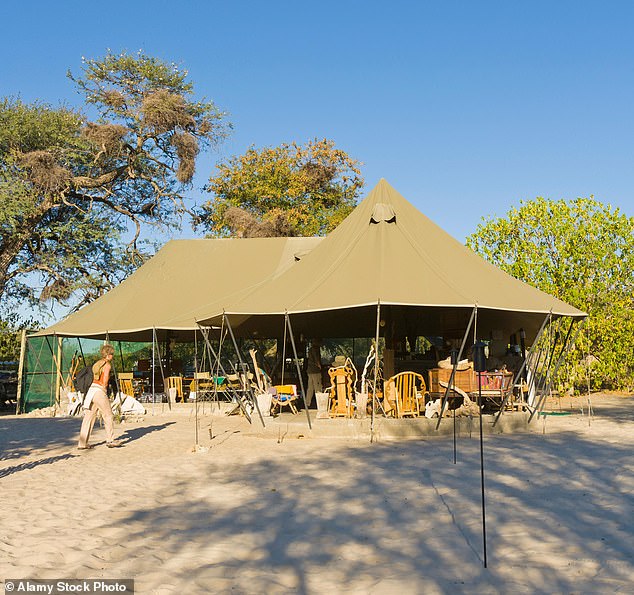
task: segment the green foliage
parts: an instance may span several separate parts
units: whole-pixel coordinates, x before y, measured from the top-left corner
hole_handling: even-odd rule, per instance
[[[16,362],[19,361],[21,340],[21,330],[15,328],[7,322],[0,320],[0,360]]]
[[[97,60],[85,60],[81,76],[69,75],[99,118],[91,123],[80,111],[6,98],[0,101],[0,297],[4,311],[24,301],[64,301],[72,295],[78,305],[96,298],[123,278],[146,258],[138,242],[142,230],[151,227],[162,229],[180,224],[180,217],[188,211],[183,196],[194,175],[196,159],[201,149],[225,137],[224,115],[210,102],[193,100],[193,85],[178,67],[140,53],[136,55],[110,53]]]
[[[215,198],[203,205],[197,223],[215,236],[240,235],[244,236],[291,235],[323,235],[335,228],[353,210],[363,185],[358,162],[336,147],[332,140],[311,140],[304,147],[295,143],[261,149],[251,148],[243,155],[234,157],[219,165],[217,174],[211,177],[207,189],[215,194]]]
[[[634,219],[593,199],[579,198],[572,201],[553,201],[539,197],[532,201],[521,202],[519,209],[512,208],[505,218],[485,220],[467,240],[467,245],[492,263],[514,276],[588,313],[590,317],[577,340],[575,350],[569,355],[568,372],[577,388],[587,387],[586,354],[596,357],[590,371],[591,389],[632,389],[634,385],[634,351],[631,346],[634,335]]]

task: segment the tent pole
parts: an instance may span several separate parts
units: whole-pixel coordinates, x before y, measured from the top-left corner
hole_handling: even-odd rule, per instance
[[[57,355],[56,362],[57,372],[55,394],[55,401],[57,406],[61,406],[60,389],[63,383],[65,389],[66,388],[64,380],[62,374],[62,346],[63,338],[60,336],[56,336],[57,340]]]
[[[371,419],[370,432],[370,442],[374,443],[375,419],[375,414],[377,394],[377,385],[378,375],[379,357],[378,352],[380,328],[380,314],[381,310],[380,303],[380,297],[377,301],[377,311],[375,331],[375,350],[374,373]]]
[[[121,370],[124,371],[125,371],[125,365],[124,361],[122,348],[121,344],[121,340],[119,340],[118,343],[120,356],[121,362]]]
[[[121,391],[118,378],[118,374],[116,370],[116,363],[114,357],[114,352],[113,354],[113,358],[111,366],[112,376],[113,374],[116,389],[115,400],[117,396]],[[106,336],[104,344],[111,344],[108,331],[106,331]],[[120,346],[120,340],[119,343]],[[123,369],[123,364],[122,367]]]
[[[195,349],[194,354],[194,373],[197,374],[198,372],[198,368],[197,347],[197,333],[195,328],[194,331],[194,345]]]
[[[519,379],[524,377],[524,373],[528,367],[528,360],[531,359],[538,342],[545,328],[550,315],[550,312],[545,318],[537,334],[533,343],[530,348],[528,354],[524,357],[520,368],[513,377],[513,386],[514,388]],[[504,399],[492,426],[495,427],[512,392],[509,392]]]
[[[285,315],[286,323],[287,324],[292,346],[300,387],[301,392],[308,423],[309,429],[312,429],[310,414],[308,408],[302,375],[301,370],[299,365],[299,361],[295,343],[294,336],[288,312],[286,311]]]
[[[78,344],[80,352],[82,358],[82,362],[84,367],[86,366],[86,362],[85,357],[81,343],[81,341],[79,337],[77,337]]]
[[[287,332],[287,328],[286,321],[285,319],[283,338],[282,358],[281,381],[282,386],[284,384],[285,368],[286,352]]]
[[[20,413],[21,401],[22,399],[23,385],[24,365],[26,357],[27,335],[27,329],[22,329],[21,339],[20,356],[18,368],[18,379],[16,401],[16,415]]]
[[[162,364],[162,358],[161,354],[160,345],[158,341],[158,337],[156,331],[156,327],[153,327],[153,340],[156,345],[156,348],[158,352],[159,367],[161,375],[163,386],[163,392],[165,392],[165,379],[164,372]],[[171,412],[171,402],[169,398],[169,392],[167,397],[168,407]],[[162,400],[162,410],[164,407],[162,398]]]
[[[195,349],[194,354],[194,380],[193,384],[197,391],[196,396],[196,401],[194,405],[195,411],[195,445],[198,446],[199,439],[198,414],[198,392],[197,379],[198,369],[197,346],[197,333],[195,328],[194,331],[194,345]],[[191,396],[191,389],[190,394]]]
[[[485,488],[484,468],[483,445],[483,422],[482,393],[482,371],[478,369],[478,406],[480,411],[479,420],[480,457],[481,467],[481,497],[482,519],[483,551],[483,564],[484,568],[487,568],[487,553],[486,530]]]
[[[262,414],[260,410],[257,398],[253,393],[250,380],[249,381],[248,374],[249,366],[245,364],[240,350],[237,344],[234,333],[227,315],[223,311],[223,317],[225,320],[227,328],[231,337],[234,348],[238,357],[240,366],[239,376],[240,378],[240,373],[244,375],[244,386],[243,393],[248,394],[258,414],[260,420],[263,427],[266,427]],[[210,343],[207,337],[207,346],[211,349]],[[242,400],[238,400],[241,404]]]
[[[470,319],[463,337],[456,361],[452,367],[452,370],[448,385],[447,385],[441,406],[437,423],[435,429],[438,430],[443,416],[448,399],[450,388],[453,386],[458,363],[460,360],[464,350],[471,327],[477,317],[477,306],[474,306]],[[474,333],[475,331],[475,324],[474,326]]]
[[[226,336],[226,332],[224,328],[224,319],[223,317],[218,344],[218,350],[217,354],[216,367],[214,374],[213,380],[214,384],[214,401],[219,411],[220,408],[219,401],[218,389],[218,385],[217,378],[218,378],[220,369],[219,366],[222,350],[223,343]]]
[[[154,333],[153,331],[152,340],[152,415],[156,414],[155,413],[155,348]]]

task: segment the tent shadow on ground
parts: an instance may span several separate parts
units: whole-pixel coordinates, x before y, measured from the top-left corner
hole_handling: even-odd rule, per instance
[[[0,470],[0,478],[6,477],[15,473],[29,469],[32,469],[38,466],[56,463],[64,460],[78,456],[73,454],[65,454],[63,455],[58,455],[36,460],[18,464],[18,465],[7,467]]]
[[[0,417],[0,460],[11,459],[34,454],[42,454],[48,451],[54,451],[66,447],[71,448],[76,446],[81,422],[81,418],[25,418],[16,416],[11,418]],[[25,426],[24,420],[29,419],[29,432],[25,433],[19,429]]]
[[[633,560],[631,476],[617,472],[630,469],[631,447],[591,440],[572,432],[553,435],[495,436],[485,442],[489,570],[482,567],[479,454],[478,439],[462,439],[458,446],[458,464],[453,466],[451,441],[421,441],[358,447],[336,443],[313,453],[314,457],[296,457],[280,444],[280,457],[249,464],[233,464],[227,460],[204,459],[199,461],[200,483],[194,487],[190,481],[176,481],[162,490],[161,504],[150,509],[132,511],[117,527],[127,529],[127,543],[145,542],[144,554],[162,558],[173,580],[201,589],[215,580],[227,580],[238,592],[314,592],[314,574],[320,573],[320,585],[341,591],[396,587],[413,592],[576,592],[607,592],[613,581],[630,582],[634,572]],[[153,543],[147,546],[147,528],[152,527]]]
[[[25,418],[15,417],[13,418],[0,418],[0,460],[17,459],[28,455],[42,454],[48,451],[57,451],[61,448],[76,448],[81,421],[80,417],[66,418],[30,418],[28,423],[37,425],[36,430],[30,425],[28,433],[20,432],[19,428],[24,425]],[[166,422],[158,424],[136,428],[129,428],[116,424],[116,431],[120,433],[119,437],[129,442],[136,440],[148,434],[165,429],[176,422]],[[103,422],[98,421],[94,430],[100,430]]]

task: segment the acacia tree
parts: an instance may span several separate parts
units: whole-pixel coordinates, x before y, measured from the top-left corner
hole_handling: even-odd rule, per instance
[[[290,236],[297,235],[323,235],[336,227],[354,208],[363,185],[359,162],[335,146],[333,140],[311,140],[304,146],[294,143],[260,149],[250,147],[244,155],[233,157],[217,166],[217,173],[210,178],[207,189],[215,195],[213,199],[204,204],[198,212],[197,224],[215,236],[237,235],[244,237]]]
[[[575,350],[569,354],[572,377],[578,388],[588,382],[581,363],[589,353],[594,361],[590,377],[593,388],[631,389],[634,385],[634,351],[631,346],[634,333],[634,219],[591,198],[581,198],[571,201],[555,201],[539,197],[532,201],[521,202],[519,209],[512,208],[504,218],[485,220],[467,240],[467,245],[488,260],[515,277],[559,298],[589,314],[585,329],[578,336]]]
[[[148,226],[178,226],[179,216],[187,211],[183,195],[193,177],[197,154],[203,148],[222,139],[226,132],[225,116],[210,102],[193,99],[193,85],[178,67],[141,53],[134,55],[109,53],[103,58],[84,61],[80,77],[69,74],[95,117],[91,122],[77,110],[40,104],[26,104],[18,99],[0,100],[0,300],[49,299],[61,301],[80,290],[80,304],[95,298],[140,263],[143,257],[138,241],[142,230]],[[40,289],[33,288],[32,275],[39,274]],[[128,232],[127,244],[121,241]]]

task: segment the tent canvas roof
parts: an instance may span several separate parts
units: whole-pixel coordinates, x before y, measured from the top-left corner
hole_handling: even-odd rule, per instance
[[[201,309],[206,312],[216,304],[238,298],[247,289],[290,267],[298,258],[315,247],[323,238],[304,238],[202,239],[169,241],[159,252],[119,285],[95,301],[35,335],[54,335],[120,339],[125,340],[150,340],[154,328],[164,331],[169,330],[176,334],[198,328],[196,321]]]
[[[260,285],[239,301],[226,300],[221,309],[212,310],[200,321],[205,324],[219,324],[223,308],[231,317],[233,328],[242,328],[242,334],[265,328],[274,324],[273,319],[288,312],[298,324],[297,330],[313,336],[360,336],[361,328],[365,326],[365,336],[373,336],[376,305],[392,306],[396,316],[413,306],[419,308],[416,321],[412,316],[402,324],[421,327],[435,322],[463,329],[472,309],[477,306],[480,318],[492,328],[514,325],[537,329],[549,311],[555,316],[585,317],[583,312],[509,275],[486,261],[438,227],[382,179],[377,185],[346,219],[296,266],[282,272],[270,281]],[[326,335],[324,312],[329,312],[333,331],[340,331],[338,335]],[[339,311],[341,315],[333,318],[333,311]]]

